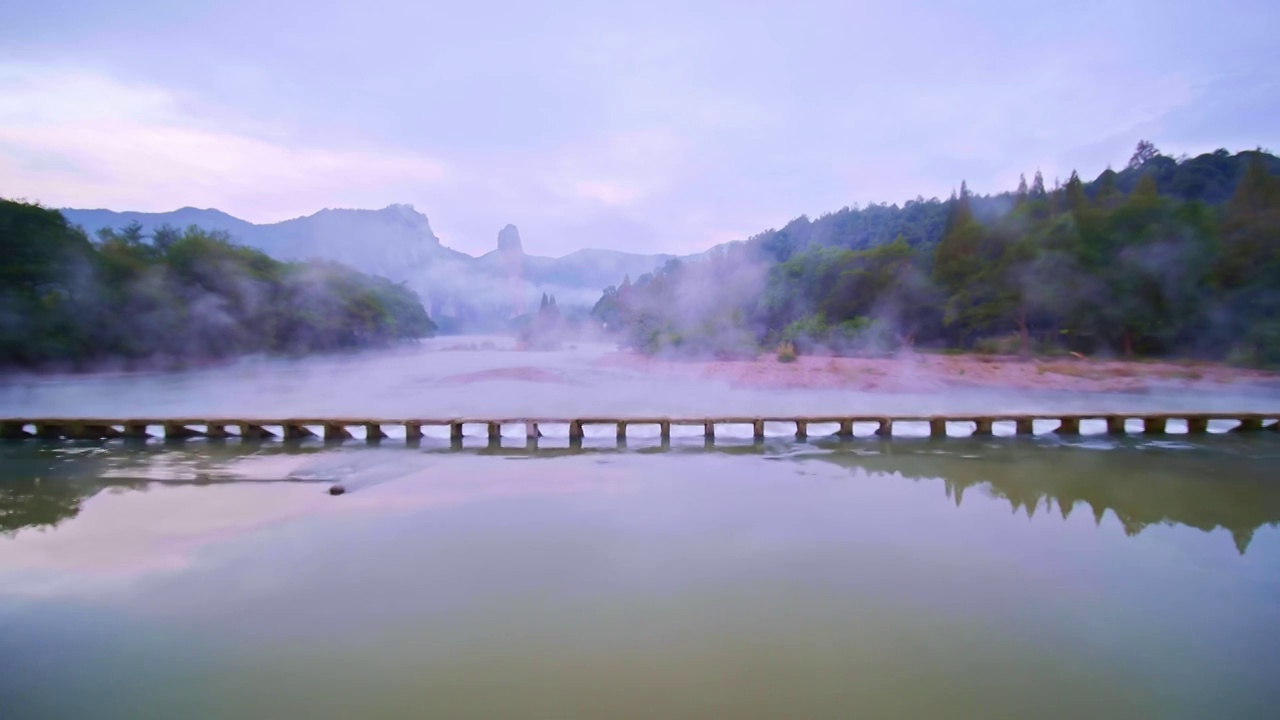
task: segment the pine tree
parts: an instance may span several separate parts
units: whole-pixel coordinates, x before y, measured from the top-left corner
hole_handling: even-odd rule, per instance
[[[935,249],[933,271],[934,280],[949,297],[946,322],[954,325],[960,318],[958,310],[968,304],[966,289],[972,290],[983,268],[980,248],[982,241],[982,228],[973,215],[967,183],[962,183],[959,195],[952,198],[943,236]]]
[[[1042,199],[1047,195],[1043,176],[1040,170],[1038,168],[1034,175],[1030,193],[1033,198]]]
[[[1065,195],[1066,209],[1073,213],[1079,213],[1087,208],[1088,203],[1083,184],[1077,173],[1073,170],[1069,179],[1065,187]]]
[[[1226,208],[1223,224],[1223,251],[1221,275],[1224,284],[1231,287],[1239,287],[1250,284],[1266,267],[1275,265],[1280,254],[1280,178],[1272,177],[1260,159],[1254,159],[1249,164]]]
[[[946,221],[944,234],[958,227],[964,226],[974,221],[974,217],[971,204],[971,195],[967,187],[967,182],[962,181],[958,197],[954,192],[949,200],[950,208]]]

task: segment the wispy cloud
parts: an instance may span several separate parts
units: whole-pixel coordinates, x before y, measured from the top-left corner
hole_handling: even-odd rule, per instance
[[[260,220],[276,220],[316,211],[316,198],[328,198],[335,206],[380,206],[392,202],[405,184],[433,185],[449,180],[449,168],[438,159],[389,149],[313,147],[281,137],[261,136],[215,127],[183,107],[179,100],[161,88],[124,83],[105,76],[78,71],[0,65],[0,187],[7,196],[24,196],[57,206],[167,210],[186,205],[214,207]]]
[[[0,25],[0,193],[38,198],[54,204],[140,209],[211,205],[260,223],[330,207],[411,203],[428,214],[442,241],[471,253],[492,249],[498,228],[515,222],[529,251],[557,255],[586,245],[681,253],[847,205],[945,195],[963,179],[980,193],[1012,187],[1021,171],[1065,178],[1073,168],[1088,176],[1124,159],[1142,137],[1173,153],[1280,144],[1273,118],[1279,106],[1273,32],[1280,6],[1266,0],[1225,0],[1221,4],[1083,0],[1066,12],[1046,4],[1011,12],[1008,3],[803,0],[788,4],[737,1],[614,3],[488,1],[452,4],[378,0],[343,6],[290,0],[200,0],[138,9],[125,0],[104,11],[92,0],[59,0],[59,23],[49,23],[46,4],[17,4]]]

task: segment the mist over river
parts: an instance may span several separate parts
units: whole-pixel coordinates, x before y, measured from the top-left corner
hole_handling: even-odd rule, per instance
[[[807,442],[780,426],[755,443],[748,428],[718,428],[715,444],[703,443],[700,427],[666,445],[644,430],[619,446],[610,427],[592,428],[579,448],[554,426],[535,449],[517,432],[493,445],[477,434],[456,447],[432,428],[421,443],[306,441],[0,442],[0,718],[738,718],[931,717],[1264,718],[1280,703],[1280,433],[1225,433],[1232,423],[1210,425],[1210,435],[1109,436],[1090,423],[1079,438],[1053,435],[1051,423],[1031,437],[928,439],[927,428],[904,427],[902,437],[837,439],[812,428]],[[183,372],[11,378],[0,384],[0,417],[401,417],[742,415],[1141,410],[1276,411],[1276,390],[1242,383],[1123,394],[978,388],[880,393],[844,389],[746,389],[690,373],[646,374],[598,344],[542,353],[514,352],[506,339],[450,337],[386,351],[295,360],[257,359]]]
[[[686,373],[655,374],[618,360],[614,346],[586,343],[551,352],[517,352],[510,337],[442,337],[391,350],[292,359],[256,358],[208,368],[169,372],[14,377],[0,383],[0,415],[15,417],[101,417],[156,416],[187,417],[452,417],[695,416],[1058,411],[1273,411],[1280,402],[1280,386],[1202,384],[1160,391],[1126,393],[949,387],[944,393],[921,378],[920,390],[911,390],[912,362],[908,359],[893,364],[903,392],[863,392],[851,388],[777,389],[736,387],[727,382]],[[777,364],[766,358],[758,362],[766,369]]]

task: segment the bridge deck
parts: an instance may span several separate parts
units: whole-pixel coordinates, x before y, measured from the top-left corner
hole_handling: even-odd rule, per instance
[[[615,425],[618,439],[625,440],[630,425],[658,426],[662,439],[670,438],[672,426],[701,426],[705,437],[714,438],[717,425],[750,425],[756,438],[765,437],[765,424],[791,424],[797,437],[807,437],[810,425],[837,425],[836,436],[852,436],[854,424],[874,423],[878,436],[892,436],[896,423],[928,423],[931,437],[948,437],[951,423],[967,423],[973,426],[970,434],[990,435],[995,423],[1013,423],[1015,434],[1034,435],[1036,421],[1056,422],[1055,434],[1079,434],[1082,421],[1104,421],[1110,434],[1128,433],[1128,420],[1139,420],[1144,434],[1165,434],[1170,421],[1183,421],[1189,434],[1206,433],[1210,422],[1234,422],[1233,431],[1280,430],[1280,413],[1233,412],[1105,412],[1097,413],[890,414],[792,416],[618,417],[579,417],[403,418],[317,417],[245,418],[223,417],[78,417],[32,417],[0,418],[0,439],[80,440],[153,437],[149,428],[160,428],[159,435],[172,440],[197,437],[254,439],[323,437],[329,440],[351,439],[350,427],[362,427],[370,440],[386,439],[385,427],[403,427],[408,441],[422,439],[424,427],[449,427],[451,439],[461,440],[467,425],[484,425],[489,439],[500,438],[503,425],[522,425],[530,439],[542,436],[540,426],[567,426],[570,440],[582,440],[585,426]]]

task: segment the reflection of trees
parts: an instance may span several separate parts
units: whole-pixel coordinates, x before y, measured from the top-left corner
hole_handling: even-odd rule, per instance
[[[1258,527],[1280,524],[1280,482],[1274,478],[1274,460],[1244,456],[1210,441],[1198,449],[1159,450],[1149,449],[1092,450],[1063,446],[1031,446],[1018,442],[948,441],[946,445],[885,443],[882,455],[855,455],[838,451],[818,458],[871,472],[899,473],[911,479],[942,478],[947,496],[959,506],[972,487],[1009,504],[1013,512],[1033,517],[1038,513],[1057,512],[1065,519],[1085,506],[1099,524],[1109,509],[1121,523],[1127,535],[1134,536],[1151,524],[1178,524],[1206,531],[1223,528],[1232,534],[1238,551],[1243,555]]]
[[[959,506],[967,493],[978,492],[1007,502],[1013,512],[1034,516],[1055,511],[1065,519],[1084,506],[1099,524],[1109,509],[1131,537],[1152,524],[1180,524],[1206,531],[1222,528],[1231,533],[1242,555],[1259,527],[1280,524],[1280,481],[1274,480],[1274,458],[1248,455],[1261,449],[1275,454],[1280,447],[1260,439],[1209,438],[1199,441],[1195,449],[1126,448],[1109,451],[1008,440],[950,439],[944,442],[856,441],[797,456],[877,473],[898,474],[910,479],[942,479],[946,496]],[[31,527],[51,527],[77,515],[84,501],[106,488],[144,489],[153,480],[197,484],[248,480],[228,462],[246,454],[325,452],[321,445],[216,446],[209,444],[94,447],[0,442],[0,535]],[[704,452],[700,447],[638,447],[627,450],[615,447],[546,447],[538,449],[505,446],[497,448],[437,449],[441,452],[463,452],[502,457],[547,458],[581,454]],[[717,446],[713,451],[737,455],[772,454],[765,446],[746,444]],[[852,453],[849,448],[877,450],[879,454]]]
[[[99,489],[84,484],[39,478],[24,477],[24,478],[0,480],[0,535],[13,533],[22,528],[52,527],[64,520],[75,517],[79,512],[82,501]]]
[[[109,466],[105,453],[95,448],[58,448],[51,446],[13,446],[0,448],[0,534],[12,534],[24,528],[53,527],[78,515],[83,502],[108,486],[137,488],[146,483],[122,479],[105,479],[100,476]]]
[[[815,443],[822,451],[799,455],[874,473],[900,474],[909,479],[943,479],[945,494],[959,506],[971,489],[1008,502],[1013,512],[1025,512],[1030,519],[1038,513],[1059,512],[1064,519],[1085,506],[1099,524],[1109,509],[1131,537],[1153,524],[1180,524],[1206,531],[1222,528],[1231,533],[1238,551],[1243,555],[1258,527],[1280,524],[1280,481],[1273,480],[1275,457],[1250,457],[1249,452],[1280,453],[1280,447],[1266,438],[1246,439],[1211,437],[1199,438],[1195,448],[1124,447],[1108,450],[1000,439],[989,440],[952,438],[942,442],[856,440],[849,443]],[[580,454],[617,454],[623,452],[704,452],[703,447],[690,444],[663,449],[657,446],[623,449],[611,446],[520,448],[507,446],[461,450],[496,456],[546,458]],[[713,452],[735,455],[758,455],[796,448],[787,441],[768,446],[756,444],[725,444],[714,446]],[[879,454],[855,452],[875,449]]]
[[[189,484],[207,484],[248,479],[228,468],[228,461],[236,456],[260,452],[281,453],[315,452],[320,449],[291,446],[260,448],[217,447],[205,444],[179,445],[156,444],[105,447],[94,445],[22,443],[0,444],[0,535],[13,534],[25,528],[51,528],[78,515],[84,501],[107,489],[145,490],[152,481]]]

